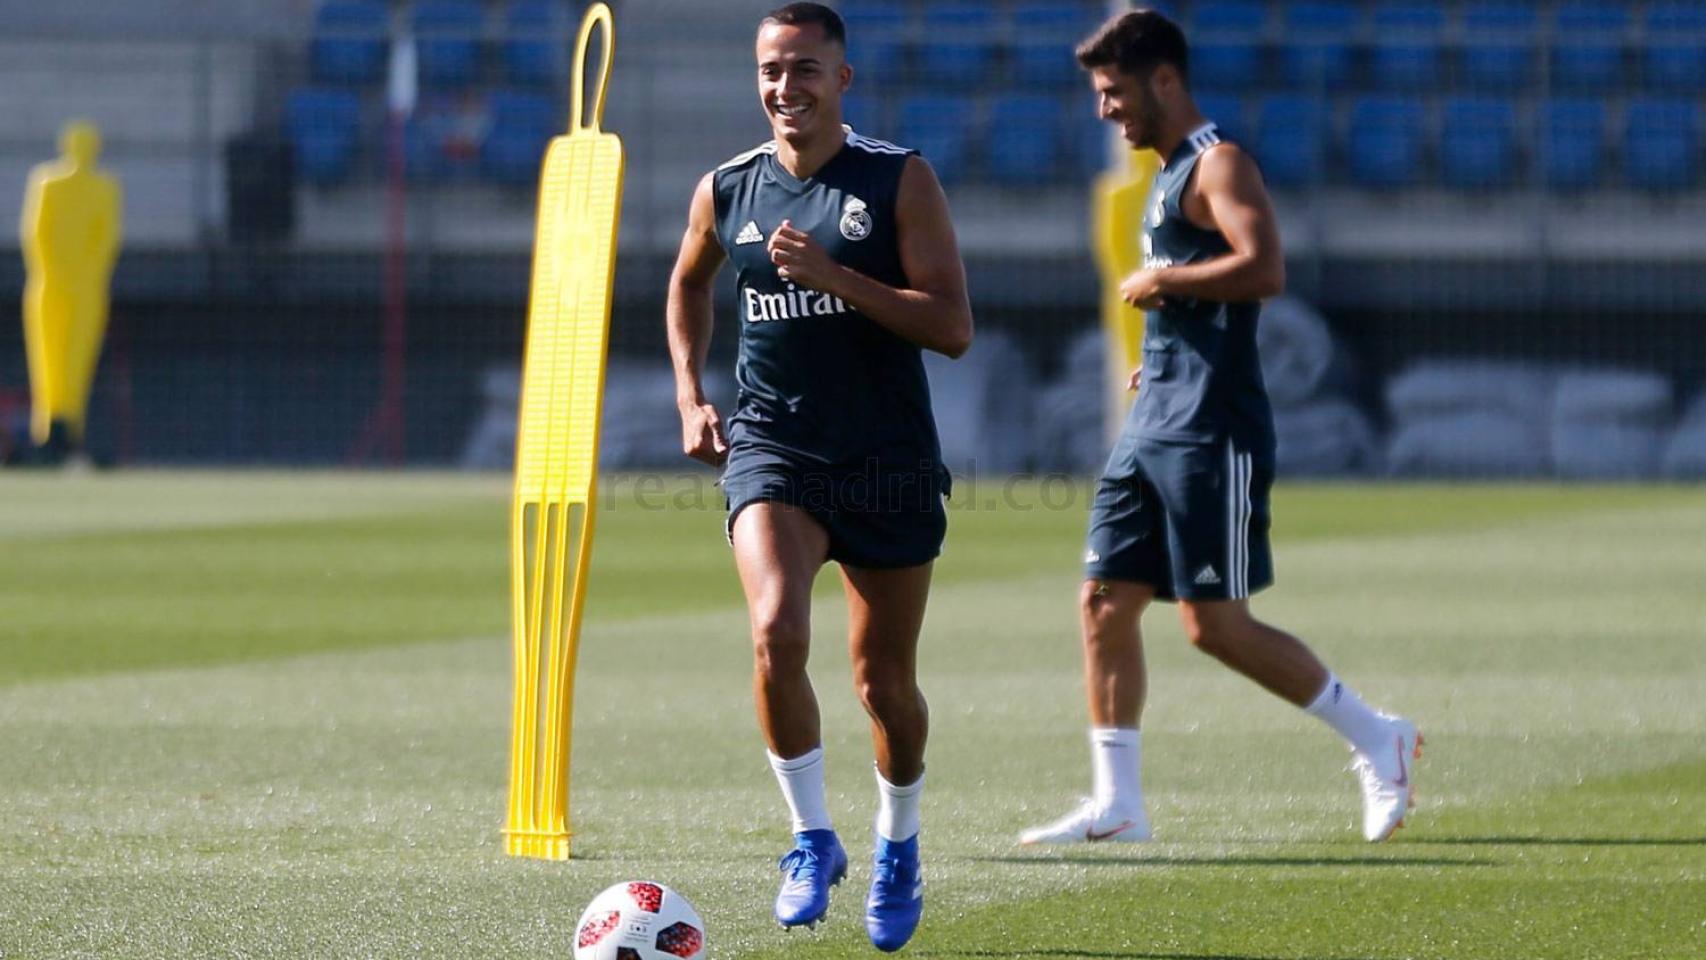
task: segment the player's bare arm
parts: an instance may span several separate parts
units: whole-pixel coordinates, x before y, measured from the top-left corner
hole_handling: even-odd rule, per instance
[[[836,263],[822,246],[785,221],[769,240],[769,251],[782,276],[802,286],[841,298],[860,312],[910,342],[951,357],[961,357],[969,347],[973,336],[973,319],[966,288],[966,281],[944,191],[929,164],[918,156],[909,157],[901,177],[895,206],[900,258],[910,286],[900,290]]]
[[[704,394],[702,379],[712,333],[714,279],[726,256],[716,235],[712,174],[708,174],[699,182],[690,205],[688,223],[669,285],[666,316],[668,338],[675,376],[678,407],[682,422],[684,454],[714,466],[726,459],[728,447],[719,416]]]
[[[1227,255],[1198,263],[1138,270],[1121,285],[1122,298],[1135,306],[1153,310],[1165,296],[1228,302],[1252,302],[1276,296],[1285,290],[1285,265],[1276,220],[1258,168],[1252,158],[1233,144],[1223,144],[1206,151],[1198,165],[1193,188],[1186,191],[1182,205],[1186,216],[1199,227],[1220,231],[1232,249]]]

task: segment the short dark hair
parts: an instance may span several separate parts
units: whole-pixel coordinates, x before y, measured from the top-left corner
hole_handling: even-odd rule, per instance
[[[1113,66],[1130,75],[1142,77],[1163,63],[1173,65],[1188,84],[1188,47],[1182,30],[1162,13],[1153,10],[1141,9],[1128,11],[1111,18],[1075,49],[1078,62],[1085,69]]]
[[[772,11],[760,21],[760,26],[771,24],[794,26],[813,24],[820,26],[828,39],[842,46],[846,47],[846,31],[844,22],[836,11],[825,5],[813,2],[792,2]]]

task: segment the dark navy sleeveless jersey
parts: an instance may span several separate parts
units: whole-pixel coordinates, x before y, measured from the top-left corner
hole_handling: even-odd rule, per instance
[[[713,174],[718,239],[737,267],[737,308],[741,329],[737,369],[738,397],[727,431],[731,446],[758,448],[800,465],[865,471],[875,462],[882,471],[936,470],[940,451],[920,349],[836,298],[781,279],[768,254],[767,241],[785,219],[814,238],[839,263],[886,285],[906,287],[895,222],[895,203],[902,171],[912,151],[848,131],[844,147],[812,176],[801,181],[779,163],[773,141],[723,163]]]
[[[1230,437],[1241,443],[1271,449],[1273,442],[1272,415],[1257,354],[1256,325],[1260,306],[1258,302],[1232,303],[1169,297],[1146,317],[1140,392],[1128,421],[1128,429],[1154,439],[1212,443]],[[1222,234],[1193,225],[1182,210],[1181,200],[1203,153],[1223,139],[1213,123],[1206,123],[1186,137],[1157,172],[1145,209],[1143,247],[1145,268],[1200,262],[1227,254],[1232,250]]]

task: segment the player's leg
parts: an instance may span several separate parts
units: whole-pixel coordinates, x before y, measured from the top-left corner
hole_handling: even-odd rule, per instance
[[[1374,710],[1329,671],[1299,638],[1254,619],[1244,599],[1216,601],[1181,601],[1180,611],[1186,634],[1194,646],[1328,724],[1343,737],[1355,754],[1354,764],[1364,792],[1364,835],[1371,841],[1385,840],[1401,825],[1413,801],[1410,761],[1419,756],[1420,736],[1412,722]]]
[[[1329,675],[1327,669],[1304,643],[1294,636],[1258,621],[1251,614],[1246,599],[1230,600],[1180,600],[1179,611],[1186,635],[1194,647],[1259,684],[1272,693],[1300,707],[1306,706],[1318,696]]]
[[[1168,504],[1168,537],[1185,633],[1194,646],[1282,698],[1321,718],[1344,738],[1356,754],[1364,788],[1364,832],[1370,840],[1384,839],[1400,825],[1411,800],[1409,763],[1419,740],[1412,724],[1373,710],[1332,674],[1301,639],[1257,620],[1249,609],[1248,596],[1272,583],[1269,499],[1273,475],[1271,459],[1233,443],[1152,450],[1151,458],[1162,495]]]
[[[754,693],[760,727],[766,739],[771,764],[790,810],[796,847],[782,859],[783,881],[775,906],[776,919],[785,926],[816,924],[828,907],[828,889],[846,873],[846,856],[835,836],[827,809],[818,705],[807,672],[811,586],[828,552],[828,535],[821,525],[800,509],[777,502],[758,501],[741,508],[731,522],[731,540],[748,607],[754,654]]]
[[[917,650],[933,567],[930,563],[910,567],[880,570],[843,564],[843,581],[849,609],[849,645],[856,691],[871,720],[879,798],[871,890],[867,901],[866,926],[873,943],[882,950],[897,950],[910,939],[922,914],[922,894],[918,836],[929,709],[917,682]]]
[[[1141,713],[1146,692],[1146,674],[1140,632],[1141,615],[1168,580],[1162,520],[1155,491],[1129,456],[1131,443],[1124,438],[1109,461],[1116,469],[1100,481],[1092,506],[1085,561],[1086,578],[1079,599],[1093,766],[1093,795],[1060,820],[1021,833],[1021,844],[1148,840],[1150,831],[1141,790]]]
[[[849,645],[856,691],[870,718],[878,772],[892,783],[910,784],[922,778],[929,712],[916,675],[917,650],[934,564],[928,564],[898,569],[872,569],[843,565],[842,579],[849,609]]]

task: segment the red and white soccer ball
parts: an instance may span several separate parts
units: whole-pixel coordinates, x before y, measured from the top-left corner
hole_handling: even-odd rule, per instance
[[[576,926],[574,960],[700,960],[705,954],[704,924],[692,905],[678,893],[658,883],[637,881],[617,884],[605,890],[592,900]]]

